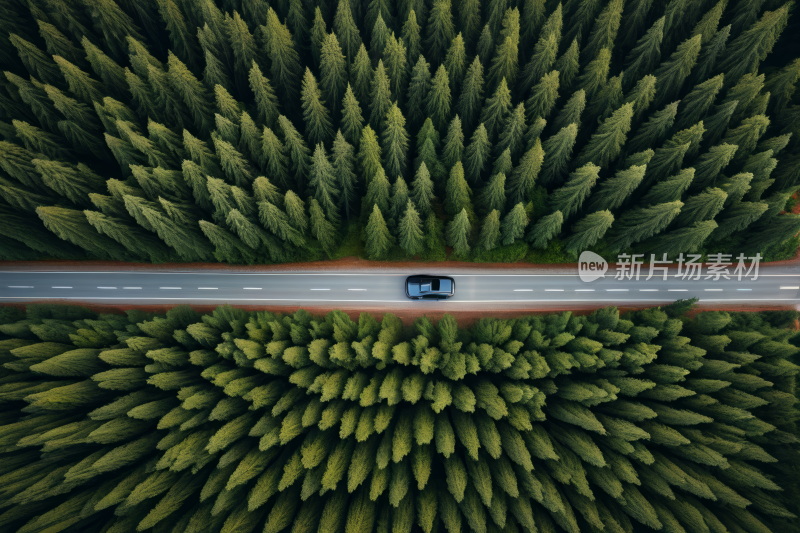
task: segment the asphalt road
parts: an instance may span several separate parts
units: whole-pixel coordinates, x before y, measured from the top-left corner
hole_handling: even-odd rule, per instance
[[[454,309],[544,307],[556,305],[598,305],[667,302],[682,298],[698,297],[704,304],[800,305],[800,268],[762,266],[757,279],[705,279],[681,279],[671,272],[665,281],[660,274],[647,281],[645,272],[639,279],[615,280],[613,271],[592,282],[583,282],[577,274],[510,274],[478,272],[460,273],[432,270],[424,273],[450,275],[456,282],[455,296],[444,302],[410,301],[404,295],[405,276],[421,272],[345,272],[229,273],[204,271],[182,272],[18,272],[0,270],[0,302],[20,302],[59,299],[103,303],[173,304],[190,303],[257,305],[290,305],[386,308],[434,307],[438,309]]]

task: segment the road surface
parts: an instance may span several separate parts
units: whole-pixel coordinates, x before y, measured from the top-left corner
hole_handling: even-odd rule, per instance
[[[439,302],[407,300],[404,293],[405,277],[417,271],[305,272],[236,273],[211,271],[169,272],[147,271],[117,272],[23,272],[0,269],[0,302],[31,302],[56,299],[84,302],[146,304],[178,304],[301,305],[305,306],[391,308],[481,309],[545,307],[559,305],[591,306],[660,303],[694,297],[708,305],[800,305],[800,267],[772,267],[762,265],[757,279],[706,279],[706,273],[699,279],[683,279],[670,272],[665,281],[660,273],[646,281],[646,269],[639,279],[614,279],[614,272],[609,270],[603,278],[587,283],[582,281],[577,274],[502,273],[485,270],[449,272],[442,269],[428,269],[427,274],[445,274],[454,278],[456,283],[455,295],[450,300]]]

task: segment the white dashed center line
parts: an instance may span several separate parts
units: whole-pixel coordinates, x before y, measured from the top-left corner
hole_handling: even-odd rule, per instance
[[[783,290],[800,290],[800,286],[780,286],[780,289]]]
[[[54,286],[50,288],[57,289],[72,289],[72,287],[64,286]]]
[[[218,290],[218,288],[202,287],[198,287],[198,290]]]
[[[606,289],[606,291],[613,292],[626,292],[630,290],[628,289]]]
[[[242,289],[244,290],[262,290],[262,288],[245,287],[245,288]]]
[[[328,291],[331,289],[327,288],[313,288],[309,290],[316,291]]]
[[[99,289],[116,289],[116,287],[108,287],[102,286],[104,287],[96,287]]]
[[[576,292],[593,292],[596,290],[594,289],[575,289]]]
[[[160,289],[165,290],[179,290],[182,288],[180,287],[159,287]]]
[[[752,291],[752,289],[748,288],[740,288],[735,290],[739,291]]]
[[[356,288],[352,288],[347,290],[351,291],[365,291],[368,289]]]
[[[640,292],[656,292],[659,290],[657,289],[639,289]]]
[[[515,292],[531,292],[534,290],[530,289],[516,289],[512,291]]]
[[[35,288],[32,286],[8,286],[8,288]]]
[[[545,289],[545,292],[563,292],[563,289]]]
[[[141,287],[123,287],[124,290],[140,290],[143,288]]]
[[[712,292],[712,291],[716,292],[720,292],[724,290],[723,289],[719,289],[707,288],[703,290],[705,291]]]
[[[687,289],[668,289],[668,291],[675,292],[685,292],[689,290]]]

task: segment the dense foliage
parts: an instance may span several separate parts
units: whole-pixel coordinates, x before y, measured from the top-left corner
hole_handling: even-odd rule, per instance
[[[768,58],[788,23],[792,3],[773,0],[488,0],[321,1],[214,0],[1,0],[0,35],[0,259],[91,258],[161,262],[170,260],[263,263],[363,252],[367,257],[442,257],[447,244],[461,257],[492,260],[524,257],[528,247],[572,253],[591,247],[613,253],[631,249],[671,253],[699,250],[753,253],[777,249],[800,229],[800,216],[780,213],[800,178],[800,106],[791,104],[800,60]]]
[[[159,317],[132,310],[125,315],[100,315],[75,307],[29,306],[26,315],[8,307],[0,311],[0,529],[11,532],[281,532],[358,533],[463,532],[634,532],[644,526],[664,532],[764,533],[797,531],[799,457],[795,389],[798,370],[794,313],[701,313],[691,320],[681,315],[687,306],[680,304],[621,315],[616,308],[599,309],[587,317],[564,313],[505,320],[484,318],[466,330],[447,314],[436,325],[422,317],[407,328],[391,313],[378,320],[365,313],[355,322],[339,310],[317,318],[302,310],[290,315],[220,308],[205,316],[180,306]]]

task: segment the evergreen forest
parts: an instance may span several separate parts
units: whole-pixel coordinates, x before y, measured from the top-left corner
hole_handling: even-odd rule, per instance
[[[774,258],[794,252],[800,216],[783,211],[800,180],[800,105],[794,90],[800,71],[793,1],[757,0],[253,0],[0,0],[0,259],[102,259],[159,263],[168,261],[258,264],[358,255],[374,259],[444,259],[450,246],[456,258],[493,261],[527,258],[542,262],[590,249],[607,252],[741,252]]]
[[[225,306],[203,316],[184,305],[159,316],[136,310],[121,314],[97,314],[81,307],[45,305],[0,309],[0,530],[11,533],[190,533],[462,533],[632,533],[652,530],[673,533],[797,533],[800,508],[800,464],[796,378],[800,337],[794,325],[798,312],[704,312],[687,319],[690,300],[625,314],[610,306],[585,316],[562,313],[504,319],[484,318],[462,329],[450,314],[437,322],[420,317],[407,327],[391,313],[379,320],[365,312],[355,321],[340,310],[316,317],[302,309],[292,314],[249,312]]]

